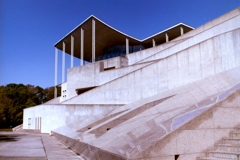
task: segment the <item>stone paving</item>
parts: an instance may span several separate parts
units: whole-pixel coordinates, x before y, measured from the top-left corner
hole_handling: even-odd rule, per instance
[[[28,134],[24,133],[8,132],[0,132],[0,160],[57,160],[83,160],[83,158],[82,158],[66,147],[58,141],[52,137],[46,134]]]

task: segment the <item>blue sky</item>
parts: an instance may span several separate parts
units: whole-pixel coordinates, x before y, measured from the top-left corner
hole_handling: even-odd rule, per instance
[[[123,32],[139,39],[143,39],[180,22],[185,23],[195,28],[228,12],[240,6],[240,0],[0,0],[0,85],[6,85],[10,83],[19,83],[36,85],[46,88],[54,85],[54,44],[74,28],[91,15],[94,15],[106,23]],[[61,83],[61,57],[59,51],[59,72],[58,83]],[[70,57],[66,56],[66,68],[70,67]],[[74,66],[78,66],[80,62],[75,59]]]

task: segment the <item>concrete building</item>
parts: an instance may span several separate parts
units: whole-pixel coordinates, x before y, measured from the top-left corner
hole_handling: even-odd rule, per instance
[[[24,110],[24,116],[23,129],[38,129],[43,133],[52,133],[60,141],[84,158],[101,160],[114,159],[139,159],[190,160],[198,158],[203,159],[235,158],[240,155],[240,151],[236,144],[240,144],[240,135],[239,130],[240,120],[239,116],[240,112],[240,44],[240,7],[195,29],[185,24],[180,23],[143,40],[139,40],[115,29],[92,15],[55,44],[55,86],[58,87],[57,76],[58,70],[57,66],[59,49],[62,53],[62,69],[61,96],[41,105],[30,108]],[[65,54],[71,54],[71,67],[67,71],[67,80],[65,80]],[[207,151],[220,142],[222,138],[226,138],[221,146],[215,150]],[[79,66],[73,68],[73,57],[79,58]],[[231,137],[227,138],[229,133]]]

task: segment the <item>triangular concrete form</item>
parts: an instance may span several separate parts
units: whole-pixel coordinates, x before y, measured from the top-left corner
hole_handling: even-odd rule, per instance
[[[240,67],[221,73],[176,89],[159,94],[125,106],[114,110],[102,119],[96,121],[73,127],[73,124],[78,124],[83,123],[79,121],[68,125],[68,130],[66,126],[53,131],[54,135],[61,141],[66,144],[72,149],[83,157],[91,159],[98,159],[100,153],[104,159],[111,159],[111,157],[122,157],[122,159],[139,159],[149,157],[158,159],[161,158],[166,159],[178,155],[182,155],[189,154],[193,157],[199,156],[200,153],[211,146],[226,134],[233,128],[240,123],[239,112],[240,114],[239,97],[239,92],[236,92],[237,96],[233,97],[230,103],[225,99],[240,89]],[[70,127],[72,129],[69,134]],[[226,103],[226,106],[221,105]],[[230,106],[233,104],[237,106]]]

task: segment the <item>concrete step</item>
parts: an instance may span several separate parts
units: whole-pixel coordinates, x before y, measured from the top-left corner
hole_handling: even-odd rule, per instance
[[[223,158],[209,157],[200,157],[196,159],[199,160],[235,160],[233,159],[228,159],[230,158],[225,159],[227,158]]]
[[[238,132],[237,130],[235,131],[230,132],[230,138],[239,138],[240,140],[240,129]]]
[[[240,145],[240,138],[225,138],[221,141],[223,141],[223,144],[229,144],[236,145]]]
[[[229,159],[239,160],[239,158],[240,152],[234,152],[220,151],[217,150],[213,151],[207,152],[207,157],[212,157],[216,158]]]
[[[230,132],[229,137],[230,138],[223,138],[222,140],[222,144],[217,144],[214,146],[214,150],[210,151],[209,150],[206,154],[206,157],[197,157],[197,160],[240,160],[240,125],[238,125],[238,126],[234,128],[234,130]]]
[[[235,131],[240,131],[240,125],[236,126],[235,129],[234,127]]]
[[[233,152],[240,152],[240,145],[225,144],[217,144],[216,146],[215,144],[215,148],[214,146],[215,150],[219,150]]]

